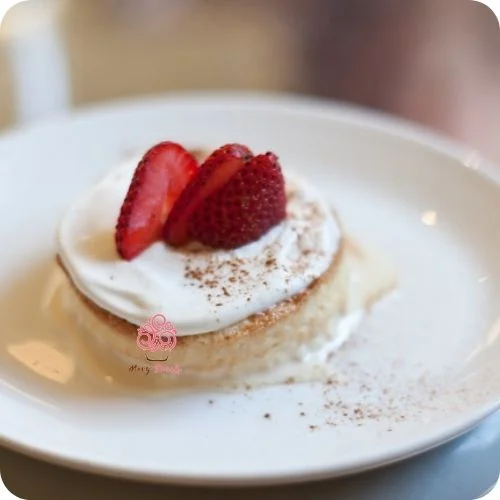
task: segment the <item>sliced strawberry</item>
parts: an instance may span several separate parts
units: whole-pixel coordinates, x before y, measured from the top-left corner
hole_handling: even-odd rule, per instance
[[[120,256],[129,261],[138,255],[161,237],[161,231],[170,210],[178,197],[198,169],[198,164],[194,157],[180,145],[172,142],[162,142],[149,150],[142,159],[135,171],[127,194],[121,209],[116,227],[115,238],[117,250]]]
[[[245,146],[237,144],[229,144],[218,149],[208,157],[186,188],[179,197],[168,216],[163,232],[163,236],[166,242],[174,246],[179,246],[188,242],[190,238],[189,233],[189,220],[191,215],[206,198],[226,184],[245,164],[253,156],[251,151]]]
[[[255,157],[235,173],[227,183],[211,195],[205,198],[192,214],[189,221],[189,232],[193,239],[211,247],[228,249],[236,248],[257,240],[286,217],[286,206],[285,183],[277,157],[272,152]]]

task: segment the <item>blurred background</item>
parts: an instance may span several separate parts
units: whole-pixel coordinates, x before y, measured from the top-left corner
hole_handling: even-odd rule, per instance
[[[23,0],[0,0],[0,130],[60,113],[79,106],[111,100],[184,90],[225,89],[285,91],[336,99],[385,111],[432,127],[471,145],[500,163],[500,141],[495,137],[500,128],[500,31],[498,21],[486,6],[470,0]]]

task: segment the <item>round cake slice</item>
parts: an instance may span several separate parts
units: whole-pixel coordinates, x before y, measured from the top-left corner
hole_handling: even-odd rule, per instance
[[[396,285],[395,271],[380,256],[367,252],[345,233],[338,217],[316,189],[301,177],[289,174],[283,177],[285,212],[274,220],[277,191],[271,189],[277,171],[270,171],[268,183],[258,183],[254,177],[267,175],[267,159],[257,165],[244,153],[245,166],[235,169],[246,182],[233,186],[235,171],[207,195],[213,176],[201,183],[206,197],[193,208],[183,200],[182,209],[191,216],[178,232],[180,244],[172,244],[157,237],[131,259],[120,254],[115,233],[116,221],[130,192],[137,166],[135,161],[120,165],[68,210],[59,229],[57,262],[62,272],[57,298],[70,316],[100,348],[127,363],[150,363],[137,341],[139,328],[156,315],[163,315],[175,327],[175,344],[168,349],[168,364],[179,366],[186,376],[223,377],[261,372],[292,362],[298,363],[315,353],[331,354],[348,337],[355,325],[350,319],[361,317],[372,304]],[[253,212],[260,226],[267,222],[269,226],[258,238],[242,243],[248,235],[258,232],[249,223]],[[137,235],[157,233],[156,231],[131,232],[126,238],[137,248]],[[238,196],[254,211],[247,215],[235,201]],[[181,241],[185,231],[205,241]],[[168,208],[172,214],[177,213],[175,200]],[[188,180],[183,192],[193,191]],[[262,204],[269,202],[272,210]],[[207,246],[208,241],[219,247]],[[197,198],[191,194],[189,201]]]

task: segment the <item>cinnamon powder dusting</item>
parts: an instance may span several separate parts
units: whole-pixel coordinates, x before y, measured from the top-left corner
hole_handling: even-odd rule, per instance
[[[287,252],[292,251],[293,256],[286,265],[279,264],[277,257],[283,250],[279,240],[273,241],[260,253],[243,259],[237,251],[220,252],[216,250],[196,247],[184,253],[184,275],[187,286],[195,287],[205,292],[207,300],[215,307],[222,307],[234,298],[243,296],[246,302],[251,302],[253,297],[262,290],[262,286],[269,287],[271,282],[270,275],[277,275],[282,283],[279,288],[287,298],[291,297],[289,286],[295,276],[305,276],[311,283],[317,276],[307,276],[310,266],[321,254],[314,239],[310,239],[311,227],[320,227],[324,222],[325,215],[315,203],[305,201],[296,204],[295,209],[290,209],[290,201],[301,196],[296,189],[289,188],[287,194],[289,204],[288,217],[284,224],[289,224],[296,238],[292,250],[287,247]]]

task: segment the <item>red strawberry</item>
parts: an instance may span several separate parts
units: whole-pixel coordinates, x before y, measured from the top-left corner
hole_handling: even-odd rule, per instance
[[[189,225],[189,230],[192,237],[204,244],[212,247],[229,249],[238,247],[255,241],[286,217],[286,205],[285,184],[278,158],[272,152],[255,157],[242,168],[237,171],[225,185],[209,196],[199,205],[190,218]]]
[[[116,227],[115,238],[117,250],[121,257],[130,261],[161,237],[161,231],[171,207],[197,170],[198,165],[194,157],[180,145],[172,142],[162,142],[149,150],[142,159],[136,169],[129,189],[121,209]]]
[[[197,173],[177,200],[168,217],[163,232],[163,237],[170,245],[179,246],[188,242],[190,238],[189,231],[189,220],[192,214],[204,200],[227,183],[245,164],[253,156],[251,151],[245,146],[237,144],[229,144],[218,149],[210,155],[200,168]]]

